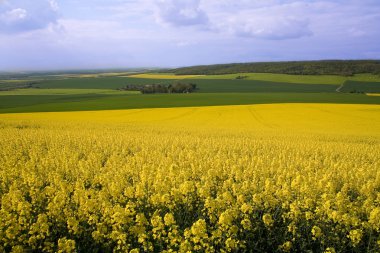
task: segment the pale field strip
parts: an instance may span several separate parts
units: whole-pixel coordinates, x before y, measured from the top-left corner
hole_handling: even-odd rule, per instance
[[[136,75],[129,75],[124,77],[128,77],[135,78],[154,79],[173,79],[178,80],[176,79],[181,79],[196,78],[204,76],[202,75],[183,75],[165,74],[138,74]]]
[[[47,89],[39,88],[38,89],[34,88],[29,88],[31,89],[17,89],[6,91],[2,91],[0,92],[0,96],[15,95],[65,95],[86,94],[111,94],[109,95],[118,94],[142,94],[138,91],[124,91],[108,89],[55,89],[51,88]]]

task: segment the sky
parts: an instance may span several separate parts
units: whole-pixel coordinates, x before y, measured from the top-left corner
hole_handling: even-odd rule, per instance
[[[90,0],[0,0],[0,71],[78,69],[152,67],[174,67],[207,64],[242,62],[336,59],[380,59],[380,0]]]

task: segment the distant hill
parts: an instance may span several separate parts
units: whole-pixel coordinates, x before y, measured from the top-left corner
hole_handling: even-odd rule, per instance
[[[180,75],[216,75],[225,74],[248,73],[273,73],[282,74],[305,75],[334,75],[349,76],[362,73],[380,74],[380,60],[326,60],[322,61],[300,61],[278,62],[268,62],[246,63],[235,63],[227,64],[207,65],[195,66],[179,68],[171,70],[170,72]]]

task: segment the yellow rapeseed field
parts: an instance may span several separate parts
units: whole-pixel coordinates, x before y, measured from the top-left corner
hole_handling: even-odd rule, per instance
[[[259,105],[127,110],[83,112],[0,114],[0,252],[380,252],[380,105],[288,104],[274,105]]]

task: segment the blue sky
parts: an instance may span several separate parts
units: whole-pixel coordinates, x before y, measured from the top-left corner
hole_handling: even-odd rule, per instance
[[[191,65],[236,62],[335,59],[380,59],[380,0],[205,0],[32,0],[0,0],[0,70],[22,70],[110,68],[123,67],[171,67]]]

